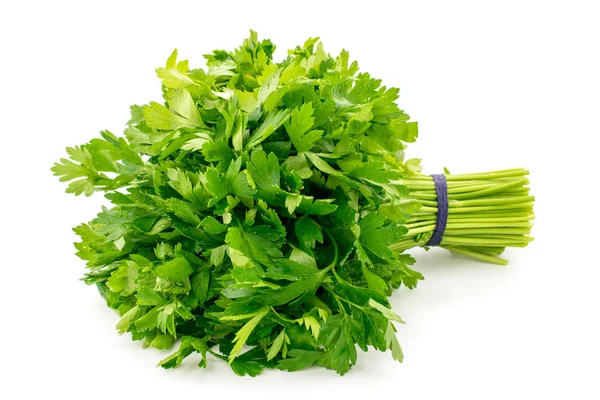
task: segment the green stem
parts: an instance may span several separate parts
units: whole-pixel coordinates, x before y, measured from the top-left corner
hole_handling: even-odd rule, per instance
[[[284,317],[279,314],[273,307],[270,307],[270,311],[272,311],[275,315],[276,317],[285,322],[290,323],[295,323],[295,321]]]
[[[332,296],[336,301],[340,310],[341,311],[345,314],[347,314],[346,310],[339,297],[328,285],[323,285],[322,287],[329,293],[332,295]]]
[[[340,297],[331,289],[326,286],[323,287],[326,287],[329,292],[330,293],[334,296],[340,305],[341,305],[340,301],[346,302],[346,303],[359,309],[364,310],[364,307],[357,304],[345,298],[341,297]]]
[[[335,269],[333,268],[337,265],[339,254],[339,250],[337,242],[333,236],[327,228],[323,227],[322,226],[323,232],[324,230],[326,234],[332,243],[333,244],[334,252],[334,258],[332,262],[327,267],[323,269],[322,273],[324,273],[332,269],[335,274]]]
[[[441,248],[479,260],[504,265],[507,261],[497,256],[503,252],[505,247],[524,247],[533,240],[529,235],[532,227],[534,196],[529,195],[528,171],[523,169],[511,169],[484,173],[453,175],[446,175],[448,187],[448,217]],[[420,174],[398,180],[397,184],[404,185],[409,189],[410,195],[422,205],[418,211],[412,214],[405,224],[408,231],[399,241],[390,247],[393,251],[404,251],[413,247],[424,246],[428,241],[436,227],[438,207],[435,185],[431,176]]]
[[[444,248],[454,253],[463,255],[478,260],[490,263],[501,265],[506,265],[508,261],[504,259],[498,257],[487,255],[482,253],[469,250],[461,247],[455,246],[441,246]]]

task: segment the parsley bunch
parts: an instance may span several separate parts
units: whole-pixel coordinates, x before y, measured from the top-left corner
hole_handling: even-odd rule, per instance
[[[174,53],[157,73],[162,82],[164,102],[131,107],[131,116],[122,138],[106,131],[86,144],[67,149],[70,158],[55,164],[52,171],[63,181],[69,181],[67,192],[77,195],[101,191],[112,204],[91,221],[74,228],[82,240],[76,244],[77,255],[88,263],[84,282],[96,285],[108,304],[122,315],[116,329],[153,348],[169,349],[178,341],[178,349],[159,364],[166,368],[176,367],[193,352],[201,355],[199,366],[205,367],[208,354],[227,361],[236,374],[256,376],[266,367],[294,371],[317,365],[345,374],[357,361],[357,349],[387,351],[399,362],[404,358],[392,322],[403,322],[390,308],[388,296],[401,285],[412,289],[423,276],[409,267],[414,259],[391,249],[392,245],[408,248],[402,240],[422,205],[409,194],[409,179],[420,179],[418,161],[403,159],[404,144],[417,138],[417,124],[395,104],[399,91],[358,70],[346,51],[332,58],[316,38],[294,49],[279,63],[273,61],[274,45],[253,33],[232,52],[217,50],[206,56],[207,69],[192,69]]]

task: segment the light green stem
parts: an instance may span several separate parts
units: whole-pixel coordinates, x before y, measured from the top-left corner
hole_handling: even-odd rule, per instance
[[[446,175],[448,187],[448,215],[446,227],[440,247],[478,260],[504,265],[507,261],[497,256],[503,252],[505,247],[524,247],[534,239],[529,236],[532,226],[534,197],[529,195],[529,181],[526,177],[529,171],[522,169],[510,169],[484,173],[453,175]],[[411,197],[415,199],[423,206],[407,220],[405,225],[409,230],[398,242],[390,247],[393,251],[401,252],[414,247],[425,246],[436,227],[437,217],[437,194],[431,176],[420,174],[399,180],[395,183],[408,187]]]

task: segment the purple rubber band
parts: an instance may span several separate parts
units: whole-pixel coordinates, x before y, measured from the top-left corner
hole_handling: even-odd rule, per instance
[[[441,174],[431,174],[435,185],[438,207],[436,226],[431,237],[425,246],[437,246],[441,243],[447,223],[448,215],[448,189],[445,175]]]

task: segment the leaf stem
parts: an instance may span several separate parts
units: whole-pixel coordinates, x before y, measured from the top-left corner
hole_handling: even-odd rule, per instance
[[[331,241],[334,249],[334,258],[332,262],[325,268],[322,271],[323,274],[332,269],[335,275],[335,269],[334,269],[337,264],[339,256],[339,250],[337,242],[333,236],[327,228],[323,227],[322,228],[323,230]]]
[[[271,306],[270,309],[275,315],[277,317],[281,320],[288,323],[295,323],[295,321],[284,317],[279,314],[274,308],[274,307]]]
[[[338,304],[339,309],[345,314],[347,314],[347,313],[344,306],[341,301],[339,296],[327,285],[323,285],[322,287],[329,293],[331,294]]]
[[[529,195],[529,181],[526,177],[529,172],[524,169],[512,169],[483,173],[456,175],[446,175],[448,190],[448,215],[443,238],[440,247],[479,260],[504,265],[507,261],[498,257],[506,247],[524,247],[534,239],[529,236],[532,226],[534,197]],[[425,246],[436,227],[438,208],[437,195],[434,182],[431,176],[419,174],[396,181],[408,188],[411,196],[422,205],[420,209],[411,215],[404,225],[409,230],[399,241],[389,247],[394,251],[401,252],[416,246]]]

